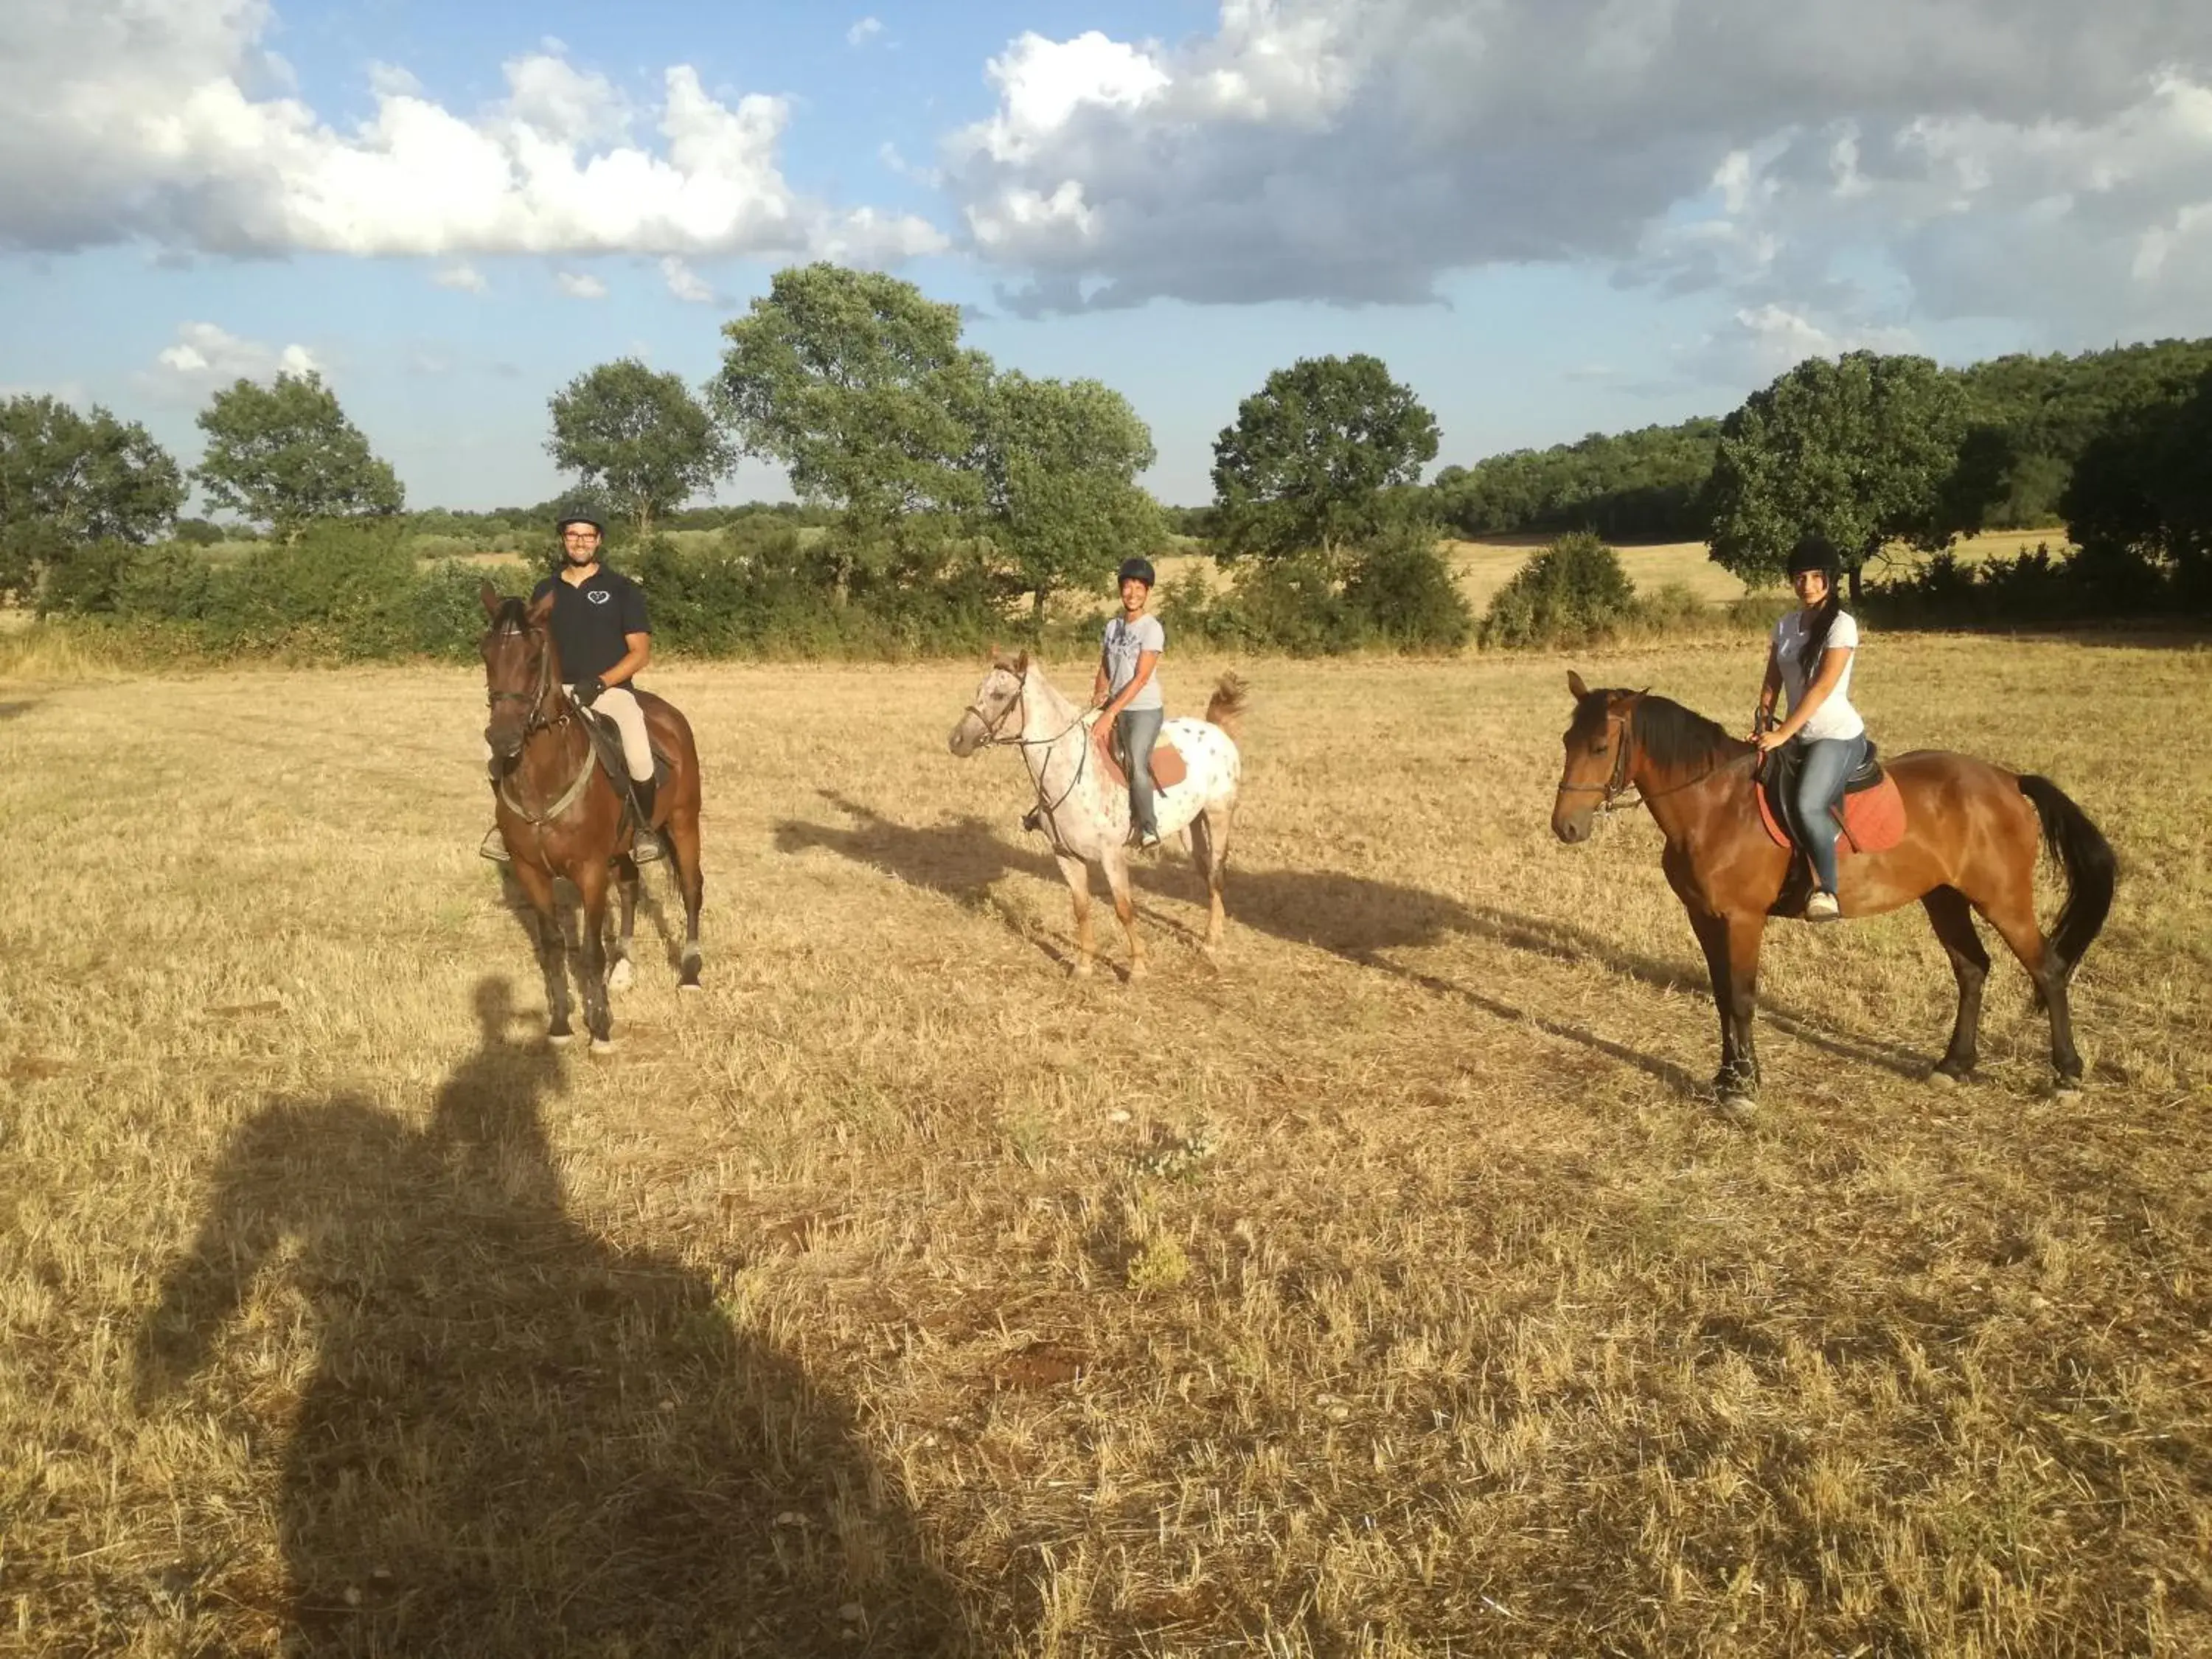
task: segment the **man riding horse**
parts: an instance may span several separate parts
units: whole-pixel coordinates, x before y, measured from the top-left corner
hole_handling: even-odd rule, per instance
[[[550,626],[569,695],[577,703],[611,720],[619,732],[638,823],[631,854],[638,863],[658,860],[665,851],[659,836],[651,827],[655,796],[654,769],[645,716],[629,683],[651,660],[651,632],[643,592],[632,580],[599,562],[605,528],[588,514],[570,514],[558,522],[561,551],[558,573],[540,581],[531,596],[533,605],[550,593],[554,597]],[[504,862],[510,857],[496,823],[479,847],[482,856]],[[492,785],[495,795],[499,786],[495,770]]]

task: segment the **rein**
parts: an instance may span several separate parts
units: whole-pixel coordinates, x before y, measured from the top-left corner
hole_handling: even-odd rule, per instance
[[[1559,793],[1595,793],[1601,796],[1596,810],[1602,816],[1668,797],[1705,781],[1748,760],[1762,761],[1764,752],[1756,749],[1715,763],[1694,776],[1656,792],[1638,787],[1632,799],[1620,799],[1630,787],[1632,719],[1628,716],[1607,715],[1608,725],[1620,729],[1614,740],[1615,759],[1612,774],[1605,784],[1572,783],[1563,778],[1558,787]]]
[[[556,692],[552,676],[552,652],[540,647],[538,684],[531,693],[493,689],[488,692],[488,704],[495,708],[501,702],[528,702],[532,707],[522,733],[524,750],[537,733],[557,730],[574,720],[576,710],[563,690]],[[501,775],[496,790],[501,801],[538,833],[541,847],[544,826],[562,817],[586,792],[597,757],[587,739],[581,769],[556,802],[541,814],[531,811],[514,794],[509,787],[518,766],[511,766]],[[550,716],[544,712],[549,701],[557,711]]]
[[[1018,695],[1001,710],[995,721],[988,718],[973,702],[965,711],[975,716],[986,731],[982,746],[1053,747],[1084,724],[1081,714],[1052,738],[1028,738],[1018,733],[1011,737],[1002,736],[1000,731],[1009,716],[1025,705],[1026,670],[1017,678]],[[1037,787],[1038,798],[1048,817],[1070,798],[1083,779],[1091,744],[1086,736],[1075,770],[1066,787],[1055,799],[1047,802],[1042,787]]]

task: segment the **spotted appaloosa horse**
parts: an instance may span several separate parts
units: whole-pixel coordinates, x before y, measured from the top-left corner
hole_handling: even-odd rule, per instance
[[[1839,867],[1839,900],[1844,917],[1881,914],[1918,900],[1948,956],[1959,991],[1954,1034],[1931,1080],[1955,1084],[1973,1073],[1988,954],[1973,924],[1976,913],[1994,927],[2027,973],[2050,1018],[2051,1059],[2060,1093],[2076,1087],[2083,1070],[2070,1033],[2068,981],[2110,911],[2118,873],[2113,849],[2080,807],[2049,781],[1954,752],[1914,751],[1883,762],[1904,800],[1907,828],[1896,847],[1844,857]],[[1562,842],[1586,840],[1595,812],[1633,787],[1663,835],[1662,872],[1685,907],[1707,960],[1721,1026],[1722,1060],[1714,1086],[1723,1104],[1749,1104],[1759,1081],[1753,1040],[1758,963],[1764,931],[1795,856],[1766,835],[1753,800],[1753,746],[1681,705],[1643,691],[1590,689],[1571,671],[1567,678],[1576,705],[1551,823]],[[2047,937],[2035,918],[2033,881],[2039,854],[2046,845],[2063,872],[2067,896]]]
[[[639,884],[629,816],[599,762],[574,704],[565,691],[550,623],[551,594],[534,605],[501,597],[485,582],[480,592],[489,625],[481,641],[490,712],[484,735],[498,772],[496,822],[511,857],[513,872],[531,902],[548,1002],[550,1041],[558,1046],[572,1038],[563,945],[553,902],[555,878],[567,877],[583,901],[581,998],[593,1053],[613,1048],[608,988],[623,989],[630,977],[629,957]],[[703,890],[700,852],[701,772],[693,734],[683,714],[664,699],[639,691],[653,746],[670,762],[669,777],[658,791],[653,812],[672,853],[687,918],[679,983],[682,990],[700,990],[699,921]],[[605,951],[605,921],[611,877],[618,884],[622,920],[610,973]]]
[[[1033,781],[1042,820],[1072,896],[1078,948],[1074,973],[1088,976],[1097,952],[1091,922],[1089,866],[1102,866],[1129,945],[1131,979],[1146,974],[1146,954],[1135,925],[1127,870],[1131,822],[1127,789],[1098,764],[1091,732],[1098,711],[1079,708],[1054,689],[1026,653],[1012,659],[994,652],[991,667],[949,738],[951,753],[963,758],[989,746],[1019,746]],[[1203,720],[1184,718],[1166,721],[1160,737],[1180,751],[1188,769],[1183,781],[1156,793],[1157,824],[1163,839],[1188,828],[1192,854],[1206,883],[1210,913],[1202,949],[1210,956],[1220,943],[1224,916],[1223,879],[1242,767],[1236,731],[1246,703],[1245,688],[1234,674],[1224,674],[1216,686]]]

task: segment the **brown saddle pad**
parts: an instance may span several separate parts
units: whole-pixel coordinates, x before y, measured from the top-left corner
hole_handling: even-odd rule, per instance
[[[1173,787],[1185,781],[1188,775],[1187,765],[1180,753],[1164,736],[1156,744],[1152,755],[1152,773],[1156,787],[1163,790]],[[1116,786],[1127,789],[1128,781],[1125,769],[1110,750],[1105,758],[1107,771]]]

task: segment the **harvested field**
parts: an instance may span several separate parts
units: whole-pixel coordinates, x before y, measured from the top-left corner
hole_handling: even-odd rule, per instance
[[[1886,638],[1855,689],[1887,747],[1956,746],[2051,775],[2103,825],[2124,861],[2117,911],[2075,982],[2088,1091],[2046,1098],[2044,1023],[2008,960],[1993,977],[1978,1085],[1940,1094],[1921,1080],[1949,1028],[1950,975],[1919,913],[1769,936],[1759,1115],[1731,1124],[1699,1096],[1717,1040],[1696,951],[1640,816],[1569,850],[1547,828],[1567,707],[1563,658],[1257,664],[1221,966],[1198,957],[1199,883],[1179,854],[1139,875],[1153,977],[1071,981],[1068,907],[1006,754],[956,763],[944,742],[981,669],[676,666],[650,678],[691,714],[708,764],[706,994],[680,1000],[657,928],[681,920],[659,872],[611,1060],[546,1049],[526,940],[481,860],[480,681],[441,669],[71,679],[0,685],[0,805],[20,875],[0,940],[0,1655],[464,1654],[2175,1655],[2212,1652],[2212,764],[2172,737],[2212,720],[2212,674],[2196,647]],[[1591,682],[1650,685],[1723,717],[1748,709],[1759,664],[1741,645],[1580,660]],[[1221,664],[1172,659],[1170,702],[1191,708]]]

